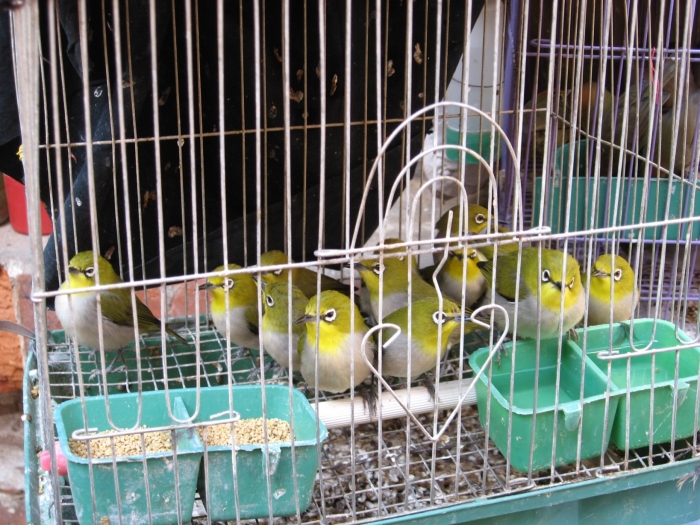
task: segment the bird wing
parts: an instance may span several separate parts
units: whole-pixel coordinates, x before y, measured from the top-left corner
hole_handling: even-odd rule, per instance
[[[297,353],[299,360],[301,360],[304,349],[306,343],[307,333],[306,329],[303,329],[305,330],[301,333],[297,343]]]
[[[104,291],[100,293],[102,317],[115,324],[121,326],[133,326],[132,304],[131,300],[110,291]],[[154,321],[159,328],[159,322],[138,298],[136,298],[137,306],[137,321],[139,325],[139,331],[147,331],[145,325],[150,322],[152,325]],[[142,326],[141,312],[138,308],[139,305],[143,307],[150,316],[150,319],[144,314],[143,324]]]
[[[257,335],[259,334],[258,317],[257,304],[257,300],[255,306],[246,308],[245,315],[248,330],[253,334]]]
[[[517,257],[507,256],[498,258],[497,272],[498,276],[496,284],[496,292],[507,300],[515,302],[516,292],[516,283],[518,279],[517,268]],[[487,286],[490,286],[493,281],[493,260],[479,261],[477,265],[486,279]],[[519,299],[523,301],[525,290],[521,283],[519,294]]]
[[[438,265],[433,265],[420,269],[420,276],[427,282],[428,282],[432,281],[433,273],[434,273],[437,266]]]

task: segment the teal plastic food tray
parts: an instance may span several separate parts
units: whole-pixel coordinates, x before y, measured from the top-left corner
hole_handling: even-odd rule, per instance
[[[478,410],[481,425],[489,429],[489,436],[504,456],[508,455],[510,431],[510,462],[513,467],[526,473],[530,466],[530,448],[532,447],[532,470],[537,471],[551,467],[552,463],[557,466],[574,462],[577,458],[586,459],[599,456],[607,449],[619,397],[615,391],[606,396],[607,378],[587,357],[583,382],[583,399],[580,401],[582,356],[580,348],[570,341],[564,341],[561,354],[561,373],[558,391],[558,405],[555,410],[556,381],[558,352],[558,339],[542,340],[540,346],[539,376],[537,384],[537,403],[535,407],[536,342],[532,340],[518,341],[515,355],[512,342],[505,345],[500,366],[493,362],[489,392],[489,371],[485,370],[476,385]],[[469,362],[476,375],[488,357],[489,348],[482,348],[470,356]],[[514,366],[513,398],[511,407],[511,372]],[[606,397],[608,401],[608,425],[605,427]],[[509,430],[509,411],[512,407],[512,425]],[[486,416],[490,397],[490,410],[488,422]],[[552,454],[555,441],[557,450],[553,459]],[[580,451],[579,455],[579,429],[581,425]],[[555,420],[557,424],[556,435],[554,429]]]
[[[178,515],[182,516],[183,522],[189,522],[192,514],[203,447],[194,429],[175,430],[173,438],[178,452],[148,453],[144,459],[142,455],[89,460],[72,454],[67,441],[75,430],[84,429],[82,400],[74,399],[63,403],[56,408],[54,417],[61,449],[67,460],[69,477],[76,514],[81,525],[109,523],[149,523],[149,516],[153,525],[169,525],[178,521]],[[150,428],[175,424],[168,415],[163,392],[145,392],[142,399],[142,424]],[[138,408],[138,394],[122,394],[109,397],[110,411],[114,424],[122,428],[134,427]],[[99,431],[110,429],[105,408],[105,397],[99,396],[84,399],[89,428],[95,428]],[[174,416],[182,421],[189,417],[178,393],[171,396]],[[177,479],[174,469],[177,464]]]
[[[629,408],[629,448],[636,448],[690,437],[695,433],[697,391],[700,356],[700,347],[694,346],[678,351],[678,379],[676,395],[676,352],[672,351],[656,354],[652,363],[652,355],[637,355],[628,359],[611,360],[611,380],[622,393],[614,422],[611,440],[621,451],[627,447],[627,414]],[[637,349],[649,347],[654,350],[674,347],[692,342],[691,338],[671,323],[664,320],[642,319],[634,321],[633,329],[634,345]],[[622,354],[634,354],[629,338],[630,334],[629,323],[590,327],[586,332],[585,349],[595,364],[607,375],[608,361],[599,358],[597,354],[608,350],[611,328],[613,349]],[[675,410],[676,416],[674,433],[672,415]],[[579,330],[581,343],[583,343],[583,330]]]
[[[209,446],[205,456],[206,470],[201,470],[198,487],[208,513],[213,521],[236,520],[236,488],[238,495],[238,514],[241,519],[269,518],[268,500],[271,500],[273,516],[288,516],[296,514],[295,480],[299,511],[304,512],[310,504],[313,492],[318,464],[316,429],[316,414],[300,391],[293,390],[292,401],[294,420],[294,454],[290,443],[271,443],[267,448],[263,445],[237,445],[235,457],[230,446]],[[259,418],[263,415],[262,392],[260,385],[233,387],[233,407],[242,419]],[[228,387],[214,387],[202,390],[200,411],[196,421],[211,421],[210,415],[226,413],[229,409]],[[288,386],[265,386],[267,417],[291,421],[289,391]],[[328,432],[319,420],[319,441],[325,440]],[[237,488],[234,484],[232,461],[234,457],[237,475]],[[204,472],[208,472],[209,487],[205,486]],[[189,411],[194,411],[191,399],[187,404]],[[270,476],[270,486],[267,485],[266,468]]]

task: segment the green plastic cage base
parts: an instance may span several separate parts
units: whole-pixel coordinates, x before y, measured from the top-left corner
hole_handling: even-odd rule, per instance
[[[380,520],[375,524],[436,525],[467,523],[474,525],[684,525],[700,518],[700,485],[694,486],[691,477],[694,473],[700,474],[700,456],[692,459],[647,468],[640,471],[622,472],[614,476],[540,489],[529,492],[483,499],[467,503]]]

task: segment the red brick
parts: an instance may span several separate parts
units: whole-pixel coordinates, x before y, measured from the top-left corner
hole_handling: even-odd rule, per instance
[[[7,332],[0,332],[0,392],[22,391],[23,359],[21,341],[20,337],[15,334]],[[11,282],[7,273],[4,269],[0,269],[0,319],[4,319],[17,321],[14,305],[14,301]],[[29,305],[31,309],[31,301]]]
[[[154,315],[156,317],[160,319],[162,314],[161,301],[161,291],[160,287],[154,287],[146,290],[146,294],[147,300],[145,299],[143,290],[138,290],[136,294],[149,308]]]
[[[170,294],[169,317],[179,317],[195,314],[195,304],[197,300],[197,294],[200,294],[199,301],[200,314],[204,312],[206,307],[204,293],[198,291],[198,283],[191,281],[187,283],[180,283],[170,286]]]

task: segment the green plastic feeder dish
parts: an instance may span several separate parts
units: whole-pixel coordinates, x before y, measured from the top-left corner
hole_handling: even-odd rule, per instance
[[[505,345],[500,366],[494,362],[492,367],[490,391],[488,369],[479,379],[476,386],[478,411],[481,425],[489,429],[489,436],[504,456],[508,456],[509,440],[509,414],[511,391],[511,372],[515,356],[510,449],[510,463],[516,470],[528,472],[532,447],[532,470],[537,471],[549,468],[553,465],[558,466],[599,456],[607,449],[619,394],[612,392],[606,396],[607,381],[606,376],[586,358],[583,395],[580,400],[582,357],[580,349],[570,341],[562,341],[560,379],[558,393],[559,401],[555,411],[558,338],[540,341],[540,357],[536,407],[534,403],[536,362],[536,342],[532,340],[518,341],[515,355],[512,342]],[[469,361],[476,375],[488,359],[489,348],[482,348],[470,356]],[[606,397],[609,401],[608,426],[604,428]],[[490,413],[487,421],[487,404],[490,395]],[[551,454],[556,437],[555,458]],[[579,450],[579,428],[582,424]],[[558,422],[555,437],[554,422]]]
[[[488,161],[490,155],[492,134],[489,132],[472,132],[466,131],[466,147],[469,149],[479,153],[482,157]],[[462,157],[465,164],[478,164],[479,160],[473,155],[466,153],[462,153],[459,149],[453,148],[447,148],[445,151],[445,156],[452,161],[458,161],[458,157]],[[459,128],[452,127],[448,122],[445,132],[445,144],[456,145],[461,145]],[[495,156],[497,158],[499,154],[498,147],[496,147]]]
[[[236,491],[238,496],[238,514],[241,519],[269,518],[268,499],[271,503],[273,516],[279,517],[296,515],[297,510],[297,499],[295,495],[295,479],[299,512],[304,512],[311,503],[318,465],[317,444],[327,438],[327,430],[322,422],[318,421],[319,431],[318,441],[316,434],[316,413],[300,391],[292,390],[292,401],[294,420],[294,452],[290,443],[271,443],[267,449],[264,445],[244,445],[236,446],[234,455],[230,446],[209,446],[205,455],[205,468],[200,473],[198,489],[208,514],[212,521],[236,520]],[[263,416],[262,390],[259,385],[233,387],[233,407],[242,419],[259,418]],[[228,387],[202,388],[200,411],[196,421],[211,421],[210,416],[229,411]],[[290,402],[290,392],[287,386],[265,386],[267,418],[277,418],[291,423]],[[194,411],[194,396],[187,403],[189,410]],[[268,488],[266,470],[269,474],[270,484]],[[208,477],[208,488],[205,484],[205,472]],[[233,471],[237,473],[235,486]]]
[[[75,430],[84,429],[82,400],[74,399],[61,404],[55,409],[54,418],[61,449],[68,462],[68,473],[76,514],[81,525],[109,523],[150,523],[157,525],[170,525],[178,522],[178,514],[184,524],[190,521],[194,504],[196,487],[203,450],[202,444],[195,430],[191,428],[175,429],[173,437],[175,452],[148,453],[145,458],[141,455],[92,459],[92,484],[89,460],[75,455],[70,451],[68,440]],[[142,424],[150,428],[167,426],[177,423],[170,419],[165,403],[164,391],[142,393]],[[130,428],[135,424],[139,401],[138,394],[122,394],[109,397],[110,411],[113,423],[121,428]],[[100,431],[110,429],[105,408],[105,397],[99,396],[84,399],[89,427]],[[175,393],[171,397],[173,415],[184,421],[189,415],[182,401]]]
[[[570,145],[566,144],[557,149],[555,156],[555,168],[551,177],[547,179],[547,190],[544,206],[544,224],[551,227],[552,233],[573,232],[592,229],[635,225],[663,220],[667,204],[670,201],[669,218],[700,217],[700,187],[685,179],[673,178],[650,178],[647,186],[644,178],[614,177],[601,176],[597,181],[592,177],[588,177],[587,162],[588,155],[587,140],[577,141],[577,149],[572,180],[568,176],[568,162]],[[692,241],[700,239],[700,221],[686,224],[671,224],[666,228],[668,240],[682,240],[690,228]],[[539,217],[542,201],[543,177],[535,177],[533,217]],[[664,226],[643,228],[643,238],[649,240],[661,240],[664,230]],[[629,239],[639,238],[639,229],[631,229],[617,234]],[[693,206],[686,211],[686,204],[694,198]],[[596,216],[592,218],[593,203],[596,203]],[[569,214],[568,231],[566,220],[567,210]],[[604,233],[604,237],[610,237],[613,233]]]
[[[603,360],[596,355],[609,349],[610,325],[589,327],[586,331],[586,352],[605,374],[608,369],[608,362],[611,363],[611,379],[621,392],[620,403],[614,421],[611,440],[620,450],[625,450],[627,443],[627,415],[629,406],[629,449],[691,437],[695,431],[698,373],[700,358],[700,347],[692,347],[678,351],[677,404],[674,403],[676,352],[672,351],[656,354],[652,365],[652,355],[637,355],[629,359]],[[645,348],[651,343],[650,348],[655,350],[673,347],[693,341],[690,337],[679,329],[676,337],[676,325],[663,320],[642,319],[633,321],[633,335],[635,348]],[[623,355],[636,353],[631,347],[629,339],[629,323],[612,325],[612,348]],[[676,413],[675,434],[672,427],[672,415]],[[583,330],[579,330],[580,336],[579,343],[583,344]],[[629,399],[626,393],[629,383]],[[653,391],[653,404],[650,398]]]

